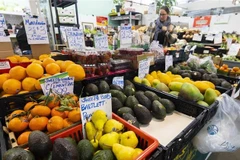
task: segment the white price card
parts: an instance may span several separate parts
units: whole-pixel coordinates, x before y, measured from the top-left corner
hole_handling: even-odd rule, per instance
[[[84,35],[83,31],[79,29],[76,27],[68,27],[70,28],[66,28],[65,32],[66,30],[66,32],[68,44],[69,48],[73,50],[79,51],[85,48],[85,44]]]
[[[156,3],[152,2],[154,3],[149,4],[148,13],[149,14],[154,14],[155,16],[156,12]]]
[[[227,38],[227,48],[229,49],[231,47],[232,43],[232,38]]]
[[[193,39],[193,41],[200,41],[198,42],[202,41],[202,34],[194,34]]]
[[[215,37],[211,34],[209,35],[207,35],[206,38],[207,41],[213,41]]]
[[[104,34],[105,35],[96,35],[94,36],[94,40],[95,48],[97,49],[104,50],[108,50],[108,36]]]
[[[27,36],[28,43],[31,44],[49,44],[49,40],[48,37],[46,21],[45,21],[44,17],[38,17],[36,18],[27,16],[23,16],[24,23]]]
[[[40,79],[40,84],[43,91],[44,95],[48,95],[51,89],[54,93],[61,95],[69,94],[73,94],[74,84],[74,77],[69,77],[67,72],[65,72],[54,76],[42,79]]]
[[[112,97],[110,93],[106,93],[108,94],[100,94],[88,97],[86,97],[80,98],[79,102],[80,104],[81,116],[83,133],[83,137],[86,138],[85,127],[84,127],[86,122],[91,120],[91,117],[94,111],[95,112],[97,110],[101,110],[107,113],[108,119],[111,119],[112,117]]]
[[[240,44],[235,43],[233,44],[232,44],[229,50],[228,55],[235,56],[238,54],[240,48]]]
[[[140,79],[144,78],[149,72],[150,63],[149,59],[144,59],[139,61],[138,76]]]
[[[170,66],[173,66],[173,56],[171,55],[166,55],[165,58],[165,70],[167,71]]]
[[[216,33],[214,40],[214,44],[218,44],[222,43],[222,33],[218,33],[217,35]]]
[[[130,45],[131,47],[132,41],[132,32],[131,25],[122,25],[120,29],[120,41],[121,47],[126,45]]]
[[[124,77],[122,76],[117,76],[119,77],[114,77],[112,81],[112,85],[113,84],[120,86],[122,88],[124,88]]]
[[[10,69],[11,68],[10,65],[9,61],[5,60],[7,61],[0,61],[0,70]]]
[[[6,22],[3,14],[0,14],[0,42],[10,42],[10,38],[8,35],[7,37],[4,31],[4,29],[7,29]]]

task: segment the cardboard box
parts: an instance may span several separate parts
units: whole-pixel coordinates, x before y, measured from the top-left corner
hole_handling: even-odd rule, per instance
[[[6,58],[6,57],[14,55],[14,54],[11,42],[1,42],[0,45],[0,58]]]

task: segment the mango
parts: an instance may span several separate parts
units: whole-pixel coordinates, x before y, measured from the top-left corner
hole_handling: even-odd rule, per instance
[[[207,84],[208,84],[210,88],[215,89],[215,86],[212,82],[208,81],[200,81]]]
[[[151,85],[149,81],[145,78],[142,79],[142,84],[146,85],[147,86],[151,87]]]
[[[222,95],[221,94],[218,90],[215,90],[215,91],[217,95],[218,96]]]
[[[156,87],[157,90],[168,92],[170,91],[166,84],[162,83],[159,83]]]
[[[180,97],[186,100],[193,101],[199,101],[204,99],[204,97],[201,93],[197,87],[192,84],[188,83],[183,83],[183,84],[179,93],[179,97]]]
[[[155,79],[157,79],[158,78],[157,73],[158,72],[154,71],[153,72],[152,71],[150,75]]]
[[[161,82],[167,85],[171,82],[171,79],[167,74],[161,73],[159,75],[158,73],[158,78],[160,81]]]
[[[134,82],[138,83],[142,83],[142,81],[139,77],[135,76],[133,80],[134,80]]]
[[[197,104],[207,107],[209,107],[208,103],[207,103],[203,101],[198,101]]]
[[[152,83],[154,79],[154,77],[149,74],[148,73],[145,77],[149,82],[152,86]]]
[[[207,89],[211,87],[206,83],[200,81],[196,81],[195,83],[194,81],[194,85],[200,90],[200,92],[204,94]]]
[[[204,101],[210,105],[214,103],[217,97],[218,97],[217,94],[214,89],[210,88],[208,88],[205,93],[204,96]]]
[[[152,87],[155,88],[156,88],[156,86],[160,83],[161,83],[158,79],[154,79],[152,83]]]
[[[183,84],[184,83],[178,82],[171,82],[171,84],[170,82],[168,86],[171,91],[175,91],[179,92],[180,91]]]

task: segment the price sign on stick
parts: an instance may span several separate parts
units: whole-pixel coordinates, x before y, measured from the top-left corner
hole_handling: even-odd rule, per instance
[[[124,88],[124,77],[122,76],[118,76],[120,77],[114,77],[112,81],[112,85],[113,84],[120,86],[122,88]]]
[[[165,56],[165,70],[167,71],[170,66],[173,66],[173,56],[172,55],[169,55]]]
[[[66,33],[68,44],[70,49],[79,51],[80,50],[84,49],[85,48],[85,44],[84,35],[83,31],[77,28],[73,27],[68,27],[70,28],[66,28]]]
[[[0,42],[11,42],[9,37],[7,36],[6,35],[4,31],[4,29],[7,29],[6,22],[4,17],[1,13],[0,15]]]
[[[9,69],[11,68],[10,65],[9,61],[0,61],[0,70]]]
[[[124,25],[120,27],[120,39],[121,47],[125,47],[128,46],[130,47],[132,43],[132,32],[131,25]]]
[[[217,44],[222,43],[222,33],[218,33],[217,35],[216,33],[214,40],[214,44]]]
[[[198,42],[202,41],[202,34],[194,34],[193,39],[193,41],[200,41]]]
[[[139,62],[138,77],[142,79],[143,78],[149,73],[150,61],[149,59],[145,59],[140,61]]]
[[[104,50],[108,50],[108,36],[104,34],[104,35],[99,36],[97,35],[94,36],[94,40],[95,48],[97,49]]]
[[[83,134],[84,138],[86,138],[85,127],[84,128],[86,121],[87,123],[87,119],[90,120],[91,120],[92,114],[97,110],[101,110],[107,113],[108,119],[111,119],[112,117],[112,97],[110,93],[106,94],[101,94],[93,96],[80,98],[79,102],[80,102],[81,117],[83,129]]]

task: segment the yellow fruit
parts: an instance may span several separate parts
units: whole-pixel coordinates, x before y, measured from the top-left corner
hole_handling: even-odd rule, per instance
[[[185,83],[187,81],[182,78],[174,78],[173,77],[172,82],[178,82]]]
[[[3,83],[8,79],[7,76],[4,75],[0,75],[0,89],[2,89]]]
[[[15,63],[19,62],[18,61],[16,57],[12,56],[5,58],[11,61],[9,62]]]
[[[55,62],[55,60],[49,57],[50,58],[45,58],[42,63],[42,65],[45,69],[47,65]]]
[[[8,97],[14,95],[12,94],[6,94],[2,95],[2,97]]]
[[[211,82],[207,81],[202,81],[202,82],[207,84],[207,86],[208,84],[210,88],[215,89],[215,85]]]
[[[29,91],[21,91],[17,94],[22,94],[29,93]]]
[[[161,82],[166,84],[167,86],[171,81],[171,79],[167,74],[161,73],[159,75],[158,73],[158,78],[160,81]]]
[[[51,63],[47,65],[46,68],[45,67],[47,73],[51,75],[53,75],[59,73],[60,73],[60,68],[58,64],[54,63]]]
[[[20,57],[20,62],[30,62],[29,58],[25,57]]]
[[[74,77],[74,81],[79,81],[84,79],[85,77],[85,72],[82,66],[80,65],[74,64],[72,64],[68,66],[66,70],[66,72],[68,72],[69,77]]]
[[[59,65],[59,68],[63,62],[62,60],[57,60],[55,63]]]
[[[42,65],[42,62],[39,60],[35,60],[33,61],[32,62],[32,63],[36,63]]]
[[[217,95],[218,96],[222,95],[221,94],[218,90],[215,90],[215,91]]]
[[[138,83],[142,83],[142,81],[139,77],[135,76],[133,80],[134,80],[134,82]]]
[[[65,72],[69,65],[70,66],[72,64],[73,64],[75,63],[69,60],[66,60],[68,61],[63,61],[65,62],[61,63],[60,69],[61,67],[61,72]]]
[[[25,78],[22,82],[22,86],[23,90],[28,91],[32,91],[36,90],[35,85],[35,84],[37,80],[34,78],[29,77]]]
[[[16,58],[19,63],[21,58],[19,55],[18,55],[14,55],[12,56]]]
[[[15,79],[9,79],[4,82],[2,87],[5,93],[10,94],[16,94],[21,91],[21,82]]]
[[[134,151],[132,159],[134,160],[135,159],[143,152],[143,150],[139,148],[135,148]]]
[[[194,85],[199,89],[201,93],[205,93],[205,91],[209,88],[211,87],[209,85],[205,83],[200,81],[196,81],[195,83],[194,81]]]
[[[172,75],[171,71],[166,72],[167,75],[170,76]]]
[[[39,56],[39,60],[43,60],[50,57],[48,54],[43,54]]]
[[[45,74],[40,78],[45,78],[53,76],[49,74]]]
[[[151,72],[151,76],[155,79],[157,79],[158,78],[157,73],[158,72],[155,71]]]
[[[149,74],[147,74],[145,78],[149,81],[152,86],[152,83],[154,79],[154,77]]]
[[[33,63],[29,65],[26,70],[28,76],[36,79],[41,78],[43,76],[44,70],[42,66],[41,65],[36,63]]]
[[[42,90],[40,83],[40,81],[38,80],[36,80],[35,85],[36,90]]]
[[[2,73],[4,74],[0,74],[7,77],[7,79],[11,78],[9,73]]]
[[[27,73],[26,75],[26,69],[21,66],[16,66],[12,68],[11,68],[9,72],[11,78],[21,81],[22,80],[26,77]]]

